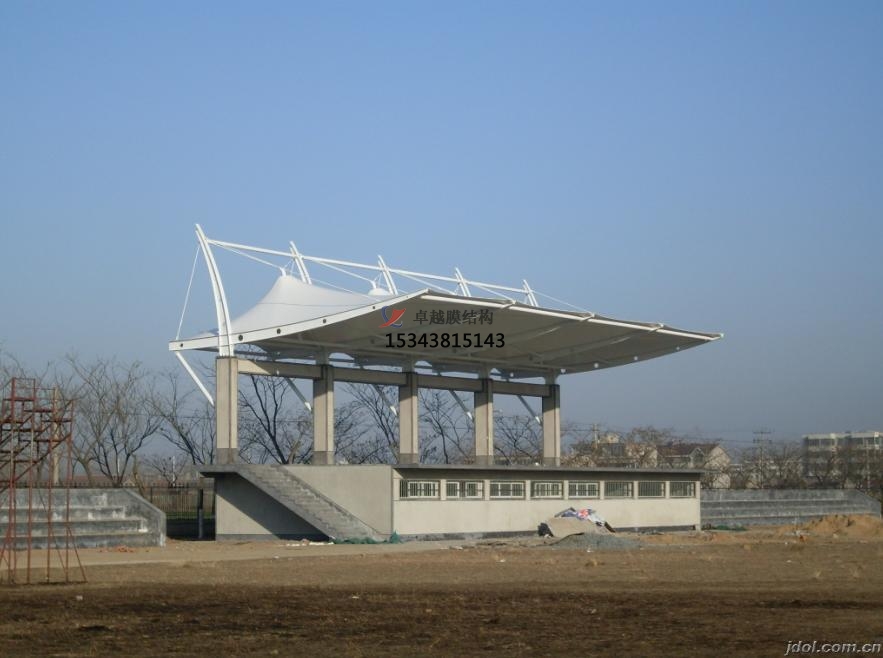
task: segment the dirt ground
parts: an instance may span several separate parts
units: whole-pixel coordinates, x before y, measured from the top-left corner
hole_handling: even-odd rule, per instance
[[[731,532],[678,533],[642,536],[638,548],[626,550],[550,550],[540,538],[502,542],[436,542],[381,546],[303,546],[290,542],[231,544],[172,542],[162,549],[80,551],[89,582],[64,585],[0,585],[0,656],[245,656],[526,656],[784,656],[791,642],[883,643],[883,524],[869,517],[835,517],[807,526]]]

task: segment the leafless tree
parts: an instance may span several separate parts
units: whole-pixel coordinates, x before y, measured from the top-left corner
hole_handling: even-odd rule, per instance
[[[421,444],[434,449],[441,463],[469,463],[473,462],[474,432],[472,424],[461,408],[446,390],[421,390],[420,397],[422,410],[420,415],[421,425]]]
[[[284,464],[307,462],[312,455],[312,416],[306,408],[299,404],[286,381],[278,377],[248,376],[246,386],[239,390],[239,435],[240,451],[247,461],[255,461],[259,463],[274,462]]]
[[[183,464],[187,462],[196,465],[213,463],[215,458],[216,428],[214,407],[195,389],[182,384],[178,375],[170,372],[165,375],[162,389],[157,388],[152,403],[155,412],[162,420],[157,430],[158,434],[166,439],[173,448],[185,458],[176,460]]]
[[[359,444],[351,446],[349,450],[344,451],[346,459],[352,463],[398,463],[399,422],[397,414],[394,410],[399,393],[393,386],[376,386],[364,384],[347,384],[345,390],[351,397],[359,421],[362,425]]]
[[[286,380],[274,377],[248,376],[248,385],[240,389],[239,400],[239,431],[240,453],[245,461],[263,463],[272,462],[285,464],[310,462],[313,452],[313,415],[297,398]],[[360,406],[353,401],[335,405],[334,416],[335,451],[338,457],[353,463],[375,462],[380,447],[361,441],[364,433],[363,419]]]
[[[187,479],[188,475],[193,473],[189,470],[194,466],[187,460],[178,455],[168,455],[154,454],[146,457],[142,460],[140,470],[142,475],[148,475],[153,477],[150,479],[161,479],[167,486],[172,487]]]
[[[494,434],[495,452],[499,460],[505,464],[517,464],[536,463],[541,460],[542,440],[542,428],[532,417],[525,415],[501,415],[494,416]]]
[[[95,467],[116,486],[122,486],[140,451],[161,426],[162,418],[156,414],[152,401],[154,394],[154,376],[139,363],[122,364],[113,359],[98,358],[89,363],[75,356],[68,356],[66,360],[73,376],[65,382],[76,401],[76,422],[74,436],[75,458],[84,469],[88,479],[92,482]]]
[[[768,460],[767,485],[771,488],[779,488],[794,489],[806,487],[806,482],[803,476],[803,470],[802,447],[796,443],[779,443],[771,446],[765,451]]]
[[[845,480],[845,475],[843,467],[842,456],[838,451],[832,449],[814,454],[811,458],[811,462],[806,465],[809,470],[809,480],[814,487],[825,488],[842,488]]]

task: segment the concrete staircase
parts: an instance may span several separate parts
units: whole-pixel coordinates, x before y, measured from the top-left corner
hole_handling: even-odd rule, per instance
[[[228,468],[265,493],[331,539],[339,540],[350,539],[368,539],[382,542],[386,537],[284,469],[270,465],[239,464]]]
[[[165,514],[130,491],[119,489],[73,489],[71,493],[69,516],[72,546],[80,548],[125,546],[129,547],[162,546],[165,542]],[[30,516],[31,548],[46,548],[51,531],[52,538],[51,547],[65,547],[67,528],[65,521],[68,512],[65,490],[54,490],[50,497],[44,489],[34,489],[31,496],[31,511],[28,510],[28,491],[19,489],[16,496],[15,523],[12,527],[8,494],[0,495],[0,544],[10,545],[19,550],[27,549],[28,521]]]
[[[701,520],[703,526],[729,526],[797,524],[830,515],[849,515],[868,514],[880,516],[881,506],[879,501],[856,490],[702,490],[701,495]]]

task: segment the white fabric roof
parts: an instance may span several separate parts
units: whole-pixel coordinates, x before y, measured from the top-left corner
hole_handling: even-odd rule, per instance
[[[661,356],[718,339],[722,334],[685,331],[660,324],[616,320],[589,313],[540,308],[506,300],[465,297],[427,289],[399,296],[360,295],[308,284],[293,276],[280,276],[266,295],[254,307],[231,321],[233,345],[257,347],[273,359],[321,359],[323,355],[342,354],[362,365],[404,366],[412,362],[440,372],[474,372],[493,371],[510,378],[535,377],[549,374],[579,372],[616,366]],[[388,347],[387,333],[415,334],[503,334],[504,345],[473,348]],[[429,324],[432,315],[447,318],[449,312],[483,311],[490,313],[491,322],[468,324]],[[170,343],[170,350],[218,350],[218,331]],[[381,327],[384,321],[381,310],[384,306],[404,311],[401,327]]]

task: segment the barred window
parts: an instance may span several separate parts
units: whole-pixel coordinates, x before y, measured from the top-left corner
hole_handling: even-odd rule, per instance
[[[600,487],[599,482],[593,481],[570,481],[568,487],[568,498],[598,498],[600,493]]]
[[[449,499],[483,499],[484,495],[484,482],[480,480],[474,481],[456,481],[448,480],[446,483],[446,497]]]
[[[440,490],[439,481],[405,480],[400,480],[400,498],[405,499],[438,499]]]
[[[525,483],[522,481],[492,481],[490,484],[490,497],[498,499],[507,499],[524,498],[525,492]]]
[[[563,482],[547,481],[533,481],[531,484],[531,498],[563,498]]]
[[[633,482],[629,481],[605,481],[604,486],[604,494],[606,498],[632,498],[634,490]]]
[[[669,495],[673,498],[686,498],[695,497],[695,482],[685,481],[672,481],[669,485]]]
[[[640,481],[638,484],[638,498],[663,498],[665,495],[665,483],[662,481]]]

